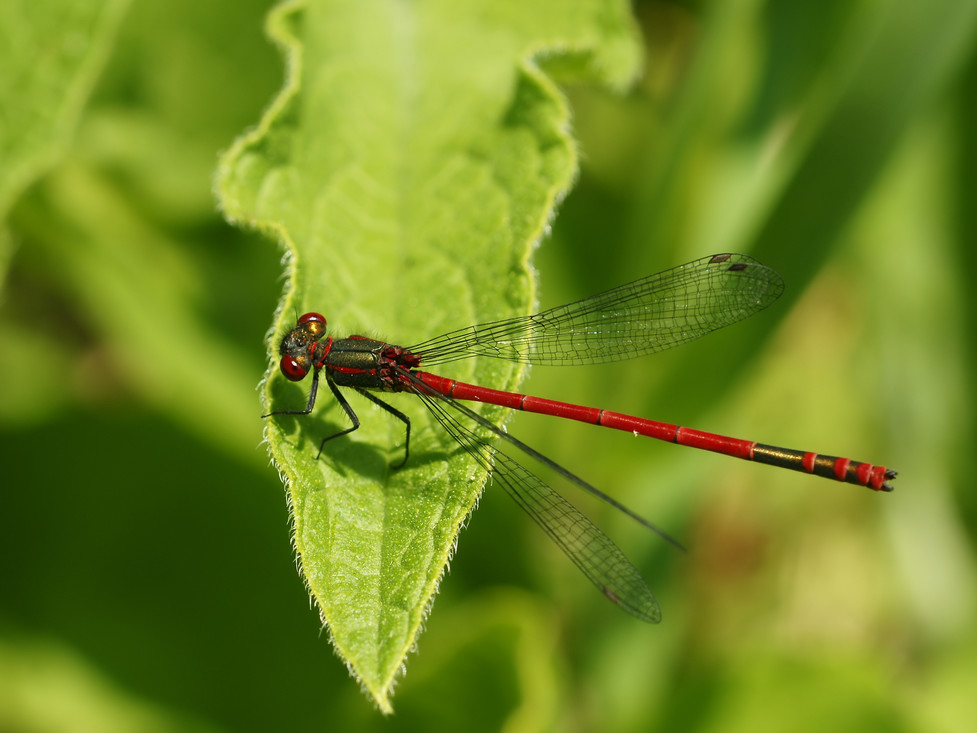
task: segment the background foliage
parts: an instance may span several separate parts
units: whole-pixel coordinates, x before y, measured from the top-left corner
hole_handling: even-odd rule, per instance
[[[973,431],[975,229],[976,3],[944,0],[917,8],[903,3],[647,2],[634,7],[646,49],[644,76],[625,96],[582,85],[567,89],[582,157],[581,175],[536,258],[542,304],[551,305],[717,250],[747,250],[785,275],[789,292],[775,308],[728,332],[651,360],[594,369],[534,370],[526,389],[768,441],[890,463],[901,471],[896,493],[886,496],[530,416],[516,416],[509,428],[684,540],[685,556],[597,507],[584,505],[626,549],[652,583],[665,611],[663,626],[649,629],[608,605],[513,507],[489,489],[467,528],[387,721],[378,715],[316,632],[318,621],[294,572],[285,501],[263,448],[255,384],[269,363],[263,344],[281,288],[280,250],[267,239],[228,227],[216,213],[211,187],[218,153],[257,120],[283,82],[282,58],[261,32],[269,3],[111,2],[89,11],[36,1],[5,3],[0,11],[0,213],[7,223],[0,237],[0,450],[4,506],[0,514],[0,729],[13,730],[457,729],[514,730],[799,729],[960,730],[977,715],[971,688],[977,665],[975,543],[977,508],[968,478]]]

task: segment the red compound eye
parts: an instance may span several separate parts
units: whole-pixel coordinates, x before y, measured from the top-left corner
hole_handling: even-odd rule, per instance
[[[301,381],[308,374],[308,368],[293,356],[286,354],[281,358],[280,367],[281,371],[286,378],[292,381]]]
[[[302,315],[297,322],[299,325],[311,322],[321,322],[324,326],[326,323],[326,318],[318,313],[310,312]]]

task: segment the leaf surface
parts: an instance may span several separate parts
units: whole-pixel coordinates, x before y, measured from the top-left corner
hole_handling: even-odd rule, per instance
[[[529,256],[575,176],[577,163],[566,104],[552,78],[597,80],[621,88],[634,77],[639,54],[626,3],[583,0],[571,2],[293,2],[278,7],[269,18],[269,31],[288,57],[287,85],[255,130],[241,138],[222,160],[217,188],[227,217],[274,233],[287,247],[288,283],[269,346],[274,364],[262,392],[265,411],[304,407],[309,384],[293,385],[277,374],[277,345],[298,314],[311,310],[326,314],[333,337],[356,333],[406,345],[457,327],[531,311],[535,300]],[[464,521],[473,508],[488,476],[436,429],[409,396],[392,395],[389,401],[412,417],[411,460],[404,469],[390,470],[403,454],[403,424],[354,394],[349,397],[364,426],[352,435],[330,443],[321,460],[314,460],[321,439],[349,425],[324,384],[313,416],[277,417],[267,422],[268,447],[287,484],[301,569],[337,651],[383,711],[390,711],[389,693],[421,628]],[[514,388],[522,373],[518,366],[485,360],[452,368],[451,376],[500,388]]]

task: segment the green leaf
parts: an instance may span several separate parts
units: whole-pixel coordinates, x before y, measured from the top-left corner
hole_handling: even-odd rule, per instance
[[[0,5],[0,82],[0,217],[4,216],[20,191],[55,161],[68,144],[84,102],[112,46],[109,42],[128,4],[128,0],[115,0],[99,3],[64,3],[59,0],[11,0]]]
[[[14,639],[0,638],[0,670],[4,683],[0,696],[0,718],[4,730],[96,730],[106,733],[140,731],[144,733],[163,733],[176,730],[198,733],[215,733],[221,729],[178,709],[168,709],[151,698],[138,697],[133,691],[118,683],[69,647],[47,638],[26,637],[21,635]]]
[[[68,145],[82,107],[111,47],[110,41],[128,4],[128,0],[116,0],[100,3],[64,3],[57,0],[11,0],[0,4],[0,112],[0,222],[4,221],[17,196],[34,180],[55,162]],[[12,243],[5,229],[0,228],[0,286],[3,282],[12,252]]]
[[[546,70],[567,78],[599,80],[620,88],[633,78],[639,55],[626,3],[591,0],[527,3],[512,1],[402,3],[376,0],[369,2],[294,2],[279,6],[269,19],[269,32],[287,53],[289,74],[285,89],[255,130],[239,140],[222,161],[217,188],[227,217],[276,233],[287,247],[289,281],[269,347],[276,365],[277,342],[298,314],[312,309],[328,316],[332,335],[360,333],[407,345],[456,327],[531,311],[536,298],[528,258],[576,174],[577,160],[566,103]],[[267,443],[288,487],[300,566],[337,650],[382,710],[389,711],[392,685],[416,639],[463,524],[488,476],[432,425],[418,405],[394,395],[390,400],[412,417],[411,461],[400,471],[389,468],[403,456],[403,424],[353,394],[351,400],[364,425],[357,433],[330,444],[320,461],[315,456],[321,439],[349,425],[325,389],[312,417],[277,417],[267,422]],[[511,364],[482,362],[453,368],[451,376],[502,388],[514,388],[523,370]],[[308,386],[288,384],[273,368],[263,393],[267,410],[304,407]],[[498,410],[484,413],[500,421]]]

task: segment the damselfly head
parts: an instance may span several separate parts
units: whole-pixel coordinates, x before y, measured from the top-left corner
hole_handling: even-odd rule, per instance
[[[280,347],[281,362],[280,367],[282,374],[291,381],[302,381],[315,363],[315,354],[319,341],[325,336],[327,323],[325,317],[318,313],[310,312],[299,317],[296,325],[282,340]]]

